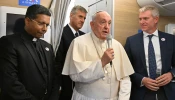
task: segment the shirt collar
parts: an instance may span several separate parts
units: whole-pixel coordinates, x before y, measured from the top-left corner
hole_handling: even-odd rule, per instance
[[[36,42],[37,40],[37,38],[33,38],[32,42],[33,41]]]
[[[158,30],[156,28],[155,32],[151,33],[155,36],[158,37]],[[143,32],[144,38],[148,36],[149,34],[150,36],[150,34],[144,31]]]
[[[103,40],[99,39],[92,31],[91,35],[92,33],[92,38],[96,41],[100,43],[105,43],[105,40]]]
[[[78,33],[79,35],[79,33],[75,31],[75,29],[69,24],[68,24],[74,35],[76,34],[74,33]]]
[[[27,39],[29,41],[37,41],[37,38],[36,38],[31,35],[30,35],[25,29],[23,33],[25,37],[25,39]]]

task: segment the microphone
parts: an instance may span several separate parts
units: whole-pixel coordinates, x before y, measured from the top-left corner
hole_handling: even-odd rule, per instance
[[[108,34],[106,40],[107,40],[108,48],[112,48],[112,38],[111,34]],[[110,61],[110,64],[112,68],[112,61]]]

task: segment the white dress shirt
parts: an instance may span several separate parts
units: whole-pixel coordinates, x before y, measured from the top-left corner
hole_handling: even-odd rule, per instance
[[[72,31],[75,37],[76,37],[75,35],[77,32],[79,36],[79,32],[74,29],[69,23],[68,25]]]
[[[152,41],[154,49],[156,62],[157,68],[157,69],[161,70],[162,68],[161,56],[160,49],[160,45],[159,41],[158,30],[157,30],[152,34],[155,36],[152,37]],[[149,77],[149,70],[148,55],[148,49],[149,39],[148,35],[151,35],[145,32],[143,32],[144,36],[143,34],[144,43],[144,47],[145,53],[146,64],[148,75]]]

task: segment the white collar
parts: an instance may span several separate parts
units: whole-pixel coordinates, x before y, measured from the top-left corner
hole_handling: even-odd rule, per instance
[[[75,33],[79,33],[78,34],[80,33],[76,32],[74,28],[69,24],[68,25],[72,31],[75,36]]]
[[[96,41],[100,43],[105,43],[105,40],[100,39],[96,36],[94,32],[91,32],[92,36],[92,38]]]
[[[155,32],[152,33],[153,35],[158,37],[158,30],[156,28]],[[150,34],[144,31],[143,30],[144,38],[148,36],[149,34],[150,36]]]
[[[32,41],[36,42],[37,40],[37,38],[33,38]]]

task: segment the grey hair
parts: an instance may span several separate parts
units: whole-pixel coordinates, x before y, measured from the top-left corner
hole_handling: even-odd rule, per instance
[[[97,14],[101,12],[105,12],[102,10],[100,10],[96,12],[92,15],[92,21],[94,21],[96,17]]]
[[[150,11],[151,11],[153,17],[159,17],[159,10],[155,7],[151,5],[147,5],[139,9],[139,12],[144,12],[149,10]]]
[[[78,10],[83,12],[86,13],[87,13],[87,10],[83,7],[79,5],[77,5],[73,7],[71,11],[71,13],[75,14]]]

